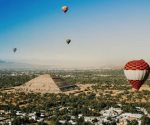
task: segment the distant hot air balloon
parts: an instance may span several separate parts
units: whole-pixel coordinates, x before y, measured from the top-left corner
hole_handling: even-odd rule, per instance
[[[132,88],[136,90],[137,92],[146,80],[148,77],[150,71],[149,68],[150,70],[148,63],[147,64],[144,60],[140,59],[142,60],[136,60],[130,61],[125,65],[124,69],[124,73],[129,82],[132,86]]]
[[[68,6],[64,6],[63,5],[62,10],[65,14],[68,10],[69,9]]]
[[[66,42],[68,44],[70,44],[71,40],[69,39],[67,39]]]
[[[13,49],[14,54],[17,50],[17,48],[13,48]]]

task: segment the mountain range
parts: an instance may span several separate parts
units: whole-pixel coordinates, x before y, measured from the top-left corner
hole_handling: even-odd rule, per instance
[[[6,70],[4,69],[9,70],[22,70],[37,69],[50,69],[48,68],[53,69],[54,67],[55,66],[47,65],[38,65],[34,64],[36,65],[24,63],[14,62],[8,61],[0,60],[0,70]]]
[[[0,60],[0,70],[33,70],[31,69],[36,70],[73,70],[78,69],[76,70],[80,69],[83,70],[98,69],[120,69],[120,66],[109,66],[111,65],[107,66],[104,66],[104,65],[100,67],[95,68],[91,67],[77,68],[63,68],[62,66],[54,65],[46,65],[30,64],[17,62],[13,62],[9,61]]]

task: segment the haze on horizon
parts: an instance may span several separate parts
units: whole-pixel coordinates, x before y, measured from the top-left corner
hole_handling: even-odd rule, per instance
[[[150,42],[150,24],[149,26],[150,18],[150,1],[146,0],[99,0],[37,0],[26,0],[22,1],[18,0],[0,0],[0,59],[34,64],[55,65],[59,65],[63,67],[98,67],[102,65],[121,65],[125,63],[129,60],[136,59],[144,59],[148,62],[150,62],[149,50]],[[69,8],[69,11],[65,14],[61,11],[61,7],[66,4]],[[73,41],[68,45],[64,41],[69,38]],[[12,51],[14,47],[18,47],[18,51],[14,54]]]

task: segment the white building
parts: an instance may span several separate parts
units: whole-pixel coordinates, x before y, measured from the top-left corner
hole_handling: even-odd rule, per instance
[[[136,114],[128,113],[124,113],[120,115],[119,118],[126,119],[134,118],[135,119],[139,119],[144,115],[140,114]]]
[[[22,114],[22,112],[20,111],[16,111],[16,115],[19,116],[23,115]]]
[[[77,123],[72,120],[70,120],[69,123],[73,124],[71,125],[77,125],[75,124]]]
[[[121,108],[114,108],[112,107],[107,110],[104,110],[100,111],[100,113],[102,116],[109,117],[115,117],[121,114],[122,112]]]

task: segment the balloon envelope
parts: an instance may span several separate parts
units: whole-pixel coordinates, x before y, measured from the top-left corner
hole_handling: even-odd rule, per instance
[[[14,54],[17,50],[17,48],[13,48],[13,49]]]
[[[64,6],[63,5],[62,10],[65,14],[68,10],[69,9],[68,6]]]
[[[71,40],[69,39],[67,39],[66,42],[68,44],[70,44]]]
[[[149,72],[150,72],[148,63],[147,63],[143,60],[132,60],[134,61],[129,61],[124,67],[124,73],[127,79],[132,86],[132,88],[133,88],[138,91],[143,84],[146,80],[148,78]]]

